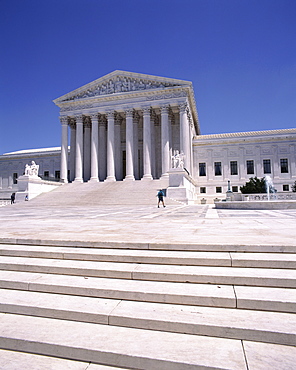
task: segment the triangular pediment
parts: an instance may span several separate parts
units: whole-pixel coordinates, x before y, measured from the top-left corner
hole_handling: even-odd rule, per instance
[[[192,82],[175,79],[156,76],[117,70],[100,78],[54,100],[55,104],[87,98],[97,97],[115,94],[122,94],[148,90],[162,90],[166,88],[192,86]]]

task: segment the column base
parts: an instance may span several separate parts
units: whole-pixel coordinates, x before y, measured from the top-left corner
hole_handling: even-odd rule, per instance
[[[153,180],[153,179],[152,175],[147,174],[145,175],[140,179],[143,180]]]
[[[98,177],[92,177],[87,181],[90,182],[99,182],[99,181]]]
[[[133,175],[127,175],[124,179],[124,181],[134,181],[135,179]]]
[[[169,176],[169,174],[167,173],[165,173],[161,175],[161,178],[168,178]]]
[[[108,182],[112,182],[116,181],[116,178],[113,176],[109,176],[103,181]]]
[[[83,179],[81,178],[75,178],[74,182],[83,183]]]

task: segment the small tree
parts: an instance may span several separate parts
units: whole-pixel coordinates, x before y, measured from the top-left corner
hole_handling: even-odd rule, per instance
[[[265,177],[264,179],[264,177],[260,179],[255,176],[254,179],[252,176],[249,180],[245,185],[240,187],[240,189],[241,193],[246,194],[262,193],[266,193]]]
[[[295,182],[292,186],[292,192],[296,192],[296,180]]]

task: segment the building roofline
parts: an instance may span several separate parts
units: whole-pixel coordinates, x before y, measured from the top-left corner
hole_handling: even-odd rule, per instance
[[[195,136],[194,140],[214,139],[233,138],[247,137],[262,136],[275,135],[296,134],[296,128],[291,128],[289,129],[277,129],[273,130],[255,131],[243,132],[227,133],[215,134],[201,135]]]

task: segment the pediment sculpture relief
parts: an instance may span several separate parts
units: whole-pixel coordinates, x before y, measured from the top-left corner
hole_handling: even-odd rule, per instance
[[[117,76],[117,77],[111,79],[85,91],[79,94],[72,96],[65,101],[70,101],[72,100],[91,97],[96,96],[112,94],[125,92],[138,91],[150,89],[161,89],[166,87],[170,87],[177,86],[177,84],[174,84],[148,80]]]

